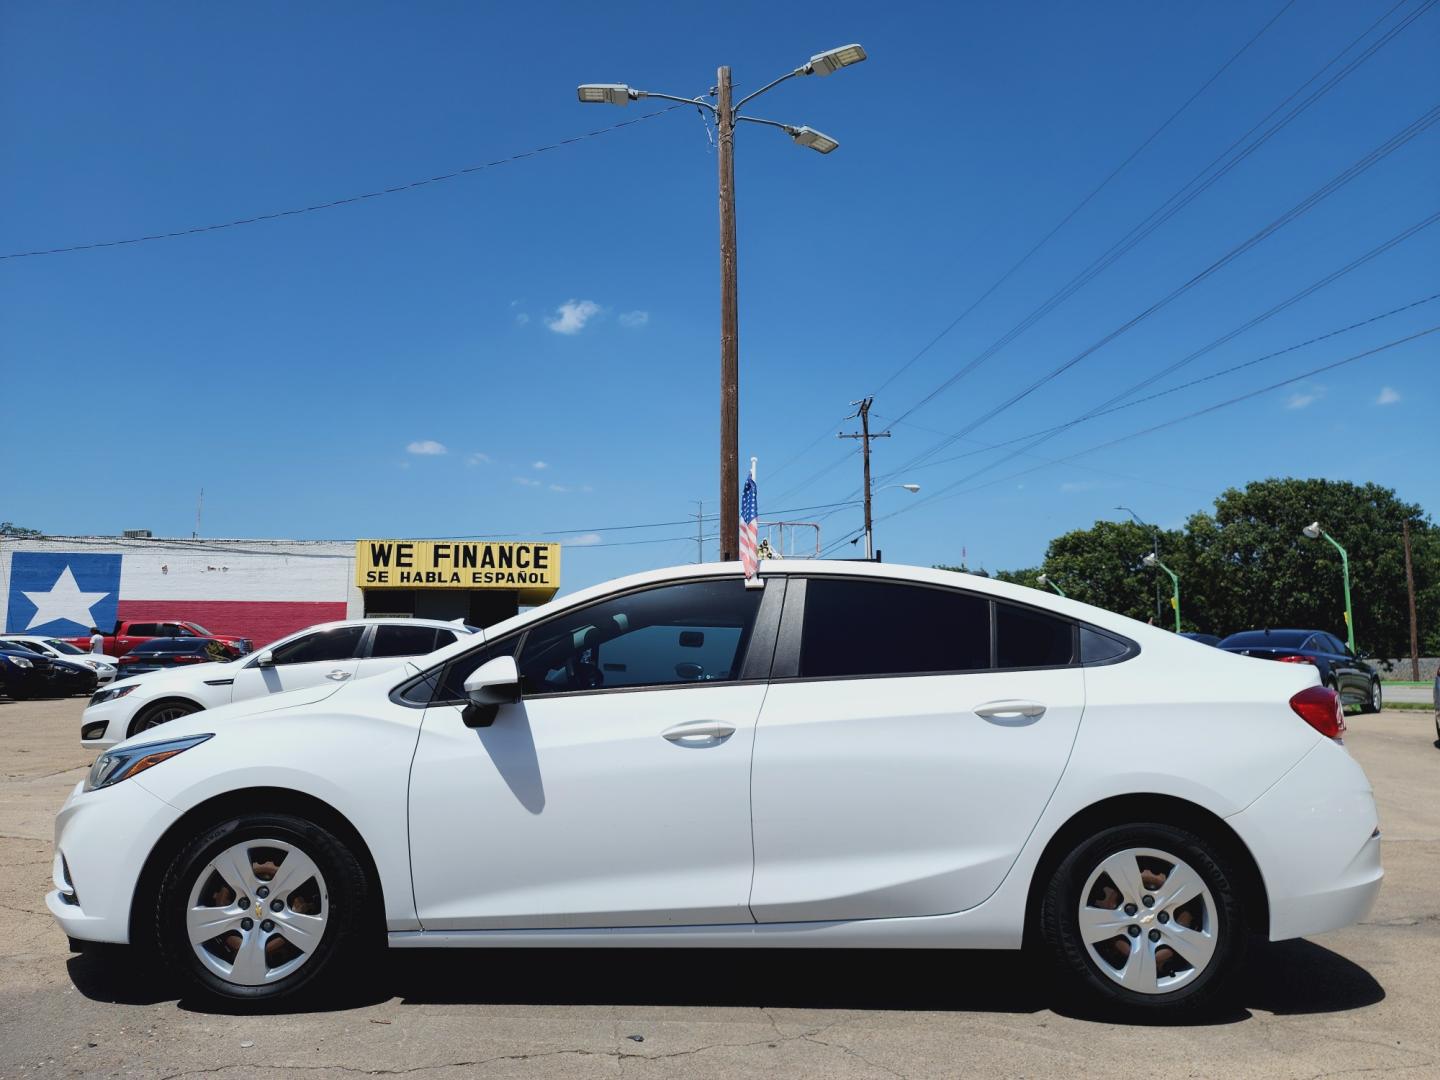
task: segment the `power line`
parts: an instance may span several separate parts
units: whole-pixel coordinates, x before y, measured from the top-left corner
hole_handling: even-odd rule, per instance
[[[0,255],[0,260],[24,258],[114,247],[200,234],[310,213],[404,192],[519,161],[635,125],[684,107],[675,105],[503,158],[394,186],[311,205],[167,232],[115,240],[94,242]]]
[[[1033,311],[968,363],[903,412],[898,419],[905,419],[981,365],[1069,298],[1235,168],[1434,6],[1437,0],[1427,0],[1349,62],[1281,119],[1237,153],[1211,176],[1206,177],[1239,146],[1373,31],[1408,0],[1399,1],[1341,50],[1269,113],[1231,144],[1155,210]]]
[[[884,520],[912,511],[935,501],[977,491],[1024,476],[1055,464],[1064,464],[1076,458],[1107,449],[1126,441],[1156,432],[1328,372],[1440,331],[1437,325],[1301,373],[1180,416],[1104,442],[1051,462],[1045,462],[971,488],[954,490],[971,477],[965,477],[955,481],[922,500],[885,515]]]
[[[1073,219],[1146,149],[1246,52],[1254,45],[1293,4],[1295,0],[1287,0],[1267,21],[1197,89],[1115,167],[1052,228],[977,298],[907,361],[889,375],[870,396],[875,396],[917,362],[1017,272],[1043,247]]]
[[[1435,105],[1268,224],[1131,318],[968,424],[960,430],[905,463],[899,471],[911,468],[1020,402],[1042,386],[1058,377],[1157,312],[1311,209],[1440,120],[1440,105]]]

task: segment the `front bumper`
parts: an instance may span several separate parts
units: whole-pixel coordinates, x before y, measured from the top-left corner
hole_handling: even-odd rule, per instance
[[[1350,926],[1364,918],[1374,904],[1383,879],[1378,815],[1371,787],[1362,769],[1343,748],[1327,740],[1320,743],[1276,784],[1243,811],[1227,819],[1255,857],[1267,891],[1270,911],[1269,939],[1275,941],[1305,936]]]
[[[46,896],[46,906],[67,935],[77,940],[125,944],[129,939],[131,907],[140,874],[155,844],[180,815],[178,811],[130,779],[88,794],[77,784],[56,818],[54,887]]]

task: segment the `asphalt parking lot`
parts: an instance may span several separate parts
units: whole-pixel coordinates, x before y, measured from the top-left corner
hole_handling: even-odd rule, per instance
[[[1440,1077],[1440,797],[1440,754],[1428,710],[1351,718],[1350,747],[1372,778],[1380,802],[1387,879],[1376,909],[1364,924],[1319,938],[1260,948],[1253,954],[1241,1004],[1232,1013],[1188,1027],[1127,1026],[1054,1011],[1046,971],[1009,954],[961,953],[596,952],[400,953],[390,958],[369,985],[296,1013],[240,1014],[177,993],[127,949],[75,957],[46,912],[53,814],[93,757],[77,745],[80,701],[14,703],[0,698],[0,733],[7,751],[0,784],[0,1077],[77,1076],[144,1077],[334,1075],[578,1077],[1105,1077],[1218,1077],[1314,1078],[1387,1073]]]

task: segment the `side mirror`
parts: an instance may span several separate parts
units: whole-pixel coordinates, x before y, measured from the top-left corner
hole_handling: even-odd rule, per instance
[[[258,667],[264,668],[273,667],[274,663],[273,653],[267,649],[257,654],[255,662]]]
[[[464,708],[463,717],[466,725],[472,727],[487,727],[493,724],[500,705],[513,703],[520,700],[520,677],[514,656],[501,656],[486,662],[468,676],[463,685],[469,704]]]

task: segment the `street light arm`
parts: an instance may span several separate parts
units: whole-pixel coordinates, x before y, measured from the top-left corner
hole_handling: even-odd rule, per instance
[[[636,90],[632,92],[636,98],[656,98],[686,104],[695,105],[710,110],[713,115],[716,107],[702,97],[686,98],[662,93]]]
[[[747,103],[783,82],[797,76],[808,74],[809,65],[807,64],[775,79],[740,100],[733,108],[736,112]]]
[[[796,126],[754,117],[734,115],[732,119],[738,122],[749,122],[778,128],[784,131],[788,134],[793,134],[797,130]]]

